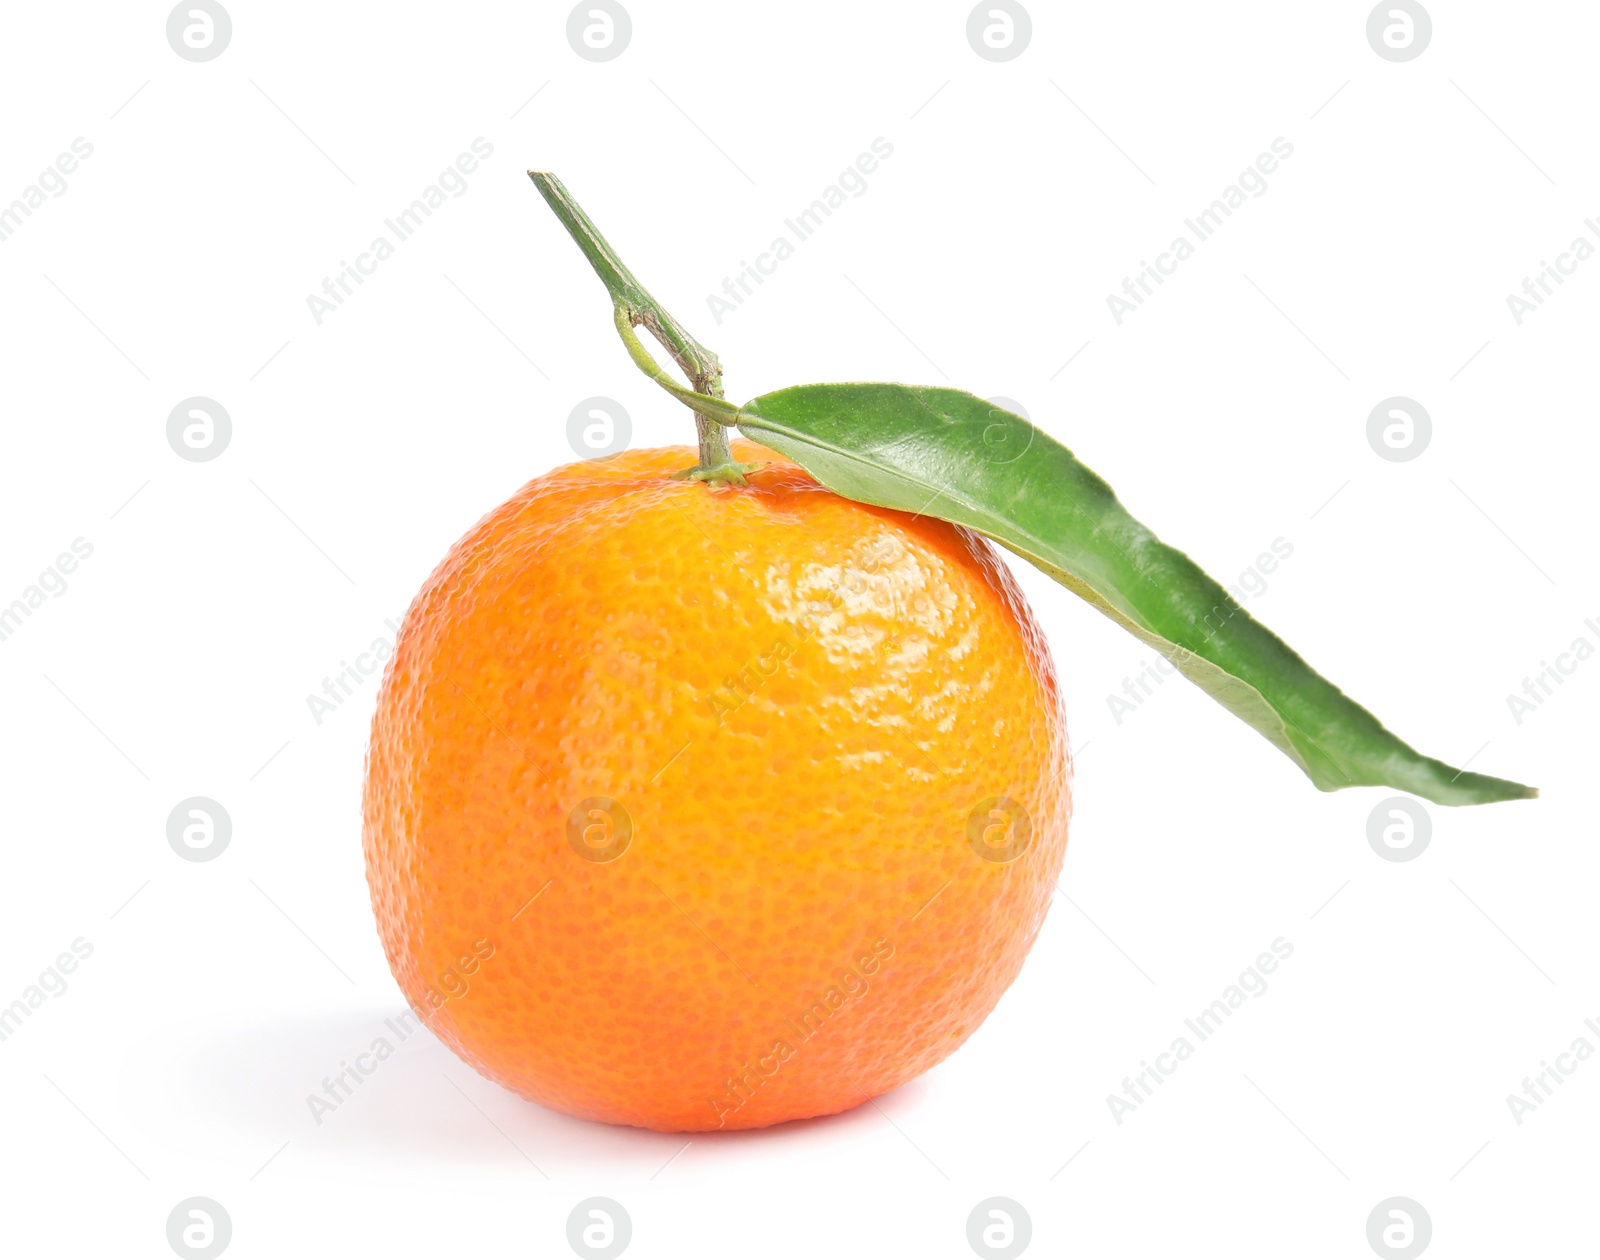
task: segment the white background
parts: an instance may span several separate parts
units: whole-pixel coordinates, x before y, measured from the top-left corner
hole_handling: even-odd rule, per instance
[[[632,43],[605,65],[574,55],[562,4],[340,6],[234,1],[232,44],[204,65],[172,52],[162,4],[10,5],[0,43],[0,204],[9,202],[80,135],[94,153],[0,248],[5,458],[0,463],[0,603],[10,603],[79,536],[94,553],[0,648],[5,857],[0,1003],[10,1003],[78,936],[94,953],[0,1048],[0,1181],[8,1254],[163,1256],[172,1205],[204,1194],[232,1217],[230,1256],[566,1256],[566,1214],[591,1194],[626,1205],[636,1256],[967,1256],[966,1215],[992,1194],[1027,1208],[1036,1255],[1368,1256],[1367,1214],[1395,1194],[1426,1207],[1436,1256],[1590,1254],[1600,1061],[1590,1060],[1519,1127],[1505,1099],[1598,1020],[1592,660],[1519,725],[1505,700],[1600,617],[1593,552],[1594,356],[1600,261],[1590,261],[1518,327],[1504,299],[1600,215],[1593,5],[1435,3],[1429,49],[1401,65],[1373,53],[1363,4],[1032,5],[1032,44],[1006,64],[973,53],[965,4],[632,3]],[[304,1099],[403,1007],[379,949],[361,863],[358,799],[375,680],[317,726],[305,699],[397,617],[453,540],[524,481],[570,459],[565,418],[587,396],[621,400],[641,445],[689,441],[689,417],[628,365],[600,285],[529,185],[526,167],[555,169],[655,293],[722,357],[733,398],[810,380],[897,378],[1010,396],[1115,486],[1134,513],[1229,583],[1280,537],[1294,550],[1249,609],[1424,752],[1541,786],[1541,801],[1430,813],[1433,842],[1415,861],[1382,861],[1365,835],[1380,789],[1320,795],[1267,743],[1180,680],[1116,723],[1106,701],[1150,654],[1037,572],[1018,572],[1054,647],[1078,758],[1074,820],[1061,896],[1018,982],[970,1043],[927,1077],[849,1115],[757,1133],[685,1138],[574,1122],[485,1082],[423,1033],[317,1126]],[[1105,1100],[1280,935],[1295,951],[1259,995],[1120,1126]],[[894,155],[750,300],[718,325],[704,300],[879,136]],[[1294,156],[1121,327],[1105,300],[1280,135]],[[319,327],[305,300],[480,135],[493,157]],[[217,861],[185,863],[166,844],[167,813],[193,794],[225,804],[234,838]],[[1434,435],[1420,459],[1388,463],[1366,443],[1368,411],[1393,394],[1424,404]],[[166,443],[168,411],[198,394],[229,410],[233,440],[215,462],[184,462]]]

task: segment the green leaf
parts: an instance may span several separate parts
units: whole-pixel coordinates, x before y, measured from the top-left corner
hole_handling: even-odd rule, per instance
[[[832,490],[850,499],[944,519],[968,527],[1032,562],[1172,662],[1178,670],[1287,754],[1324,792],[1359,785],[1390,786],[1447,806],[1534,797],[1537,789],[1452,767],[1415,751],[1313,669],[1181,552],[1162,542],[1124,509],[1107,483],[1029,421],[961,390],[881,383],[803,385],[762,395],[739,410],[739,428],[796,462]]]

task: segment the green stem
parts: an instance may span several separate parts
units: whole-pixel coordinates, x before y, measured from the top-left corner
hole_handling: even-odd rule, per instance
[[[663,370],[633,330],[633,323],[626,308],[619,302],[614,313],[615,325],[635,365],[668,393],[698,413],[706,413],[706,418],[719,430],[726,426],[737,424],[743,414],[738,407],[727,402],[724,398],[700,393],[685,388]]]
[[[615,305],[617,326],[636,365],[659,384],[695,410],[700,462],[691,472],[697,474],[717,473],[716,480],[742,480],[733,463],[725,426],[731,418],[715,419],[716,414],[737,416],[738,411],[723,402],[722,369],[716,355],[704,347],[644,289],[561,182],[550,172],[528,171],[529,177],[600,277]],[[647,328],[668,351],[690,381],[693,390],[685,390],[662,371],[631,330],[640,324]]]

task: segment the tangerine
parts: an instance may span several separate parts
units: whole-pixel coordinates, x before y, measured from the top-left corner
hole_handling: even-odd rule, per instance
[[[453,1051],[483,1074],[535,1102],[588,1119],[675,1131],[748,1128],[843,1111],[918,1076],[963,1044],[1016,977],[1046,912],[1064,854],[1070,800],[1065,726],[1049,649],[1009,571],[984,540],[957,525],[844,500],[771,451],[740,441],[737,458],[769,460],[742,485],[707,485],[672,476],[695,458],[690,448],[641,450],[564,467],[531,481],[457,542],[410,607],[381,687],[368,756],[362,832],[373,905],[390,967],[411,1006]]]

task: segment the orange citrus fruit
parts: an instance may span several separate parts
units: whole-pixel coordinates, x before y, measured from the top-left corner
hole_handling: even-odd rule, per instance
[[[713,486],[672,477],[695,460],[690,448],[642,450],[560,468],[527,484],[455,545],[411,606],[381,690],[371,736],[364,801],[364,845],[373,903],[388,961],[411,1007],[468,1064],[522,1096],[575,1116],[664,1130],[741,1129],[842,1111],[908,1081],[948,1056],[975,1030],[1016,976],[1046,912],[1064,854],[1069,806],[1067,741],[1049,649],[1009,571],[980,537],[948,523],[846,501],[771,452],[741,441],[736,458],[771,460],[744,484]]]

